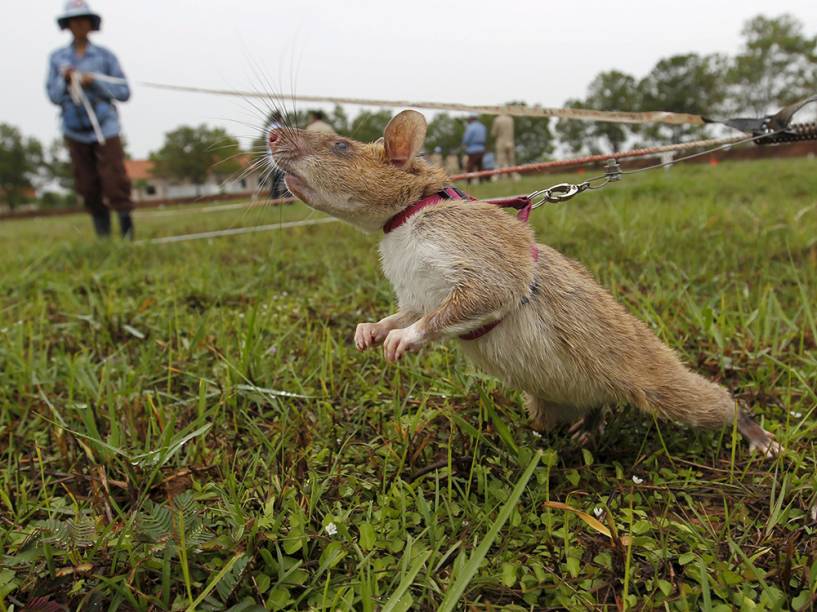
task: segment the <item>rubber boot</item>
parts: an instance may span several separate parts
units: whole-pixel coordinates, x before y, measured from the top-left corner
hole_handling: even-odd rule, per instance
[[[132,218],[129,212],[119,212],[120,232],[123,239],[128,240],[133,240],[134,236],[134,228]]]
[[[106,238],[110,236],[111,232],[111,222],[110,213],[107,211],[93,213],[92,218],[94,227],[97,237],[102,238]]]

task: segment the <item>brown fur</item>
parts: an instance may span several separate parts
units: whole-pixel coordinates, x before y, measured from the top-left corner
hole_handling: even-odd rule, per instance
[[[384,142],[362,143],[330,134],[289,129],[282,129],[273,155],[275,162],[289,174],[296,159],[299,167],[297,174],[309,180],[309,186],[304,190],[297,185],[289,185],[294,194],[315,207],[352,223],[375,220],[378,228],[407,204],[438,191],[448,184],[448,178],[443,170],[412,156],[404,166],[396,165],[387,157]],[[314,197],[314,193],[354,194],[359,200],[355,211],[333,211],[319,205],[320,199]],[[349,148],[347,152],[337,152],[333,146],[339,142],[345,142]]]
[[[382,343],[389,362],[430,342],[476,330],[488,322],[500,321],[499,325],[479,339],[461,343],[467,356],[484,369],[524,392],[533,427],[541,430],[580,417],[589,410],[607,404],[627,403],[659,417],[699,427],[721,427],[735,422],[752,447],[774,455],[780,448],[771,436],[739,409],[726,389],[686,369],[675,353],[611,297],[580,264],[541,244],[537,263],[530,258],[534,237],[530,227],[491,205],[480,203],[447,202],[423,209],[384,239],[380,246],[384,270],[397,291],[401,311],[378,322],[359,324],[354,339],[359,350]],[[288,130],[271,137],[270,147],[274,160],[289,173],[286,181],[294,193],[312,206],[371,231],[378,231],[390,217],[420,198],[442,189],[448,182],[443,171],[415,158],[425,133],[425,120],[415,111],[403,111],[387,127],[383,143],[361,144],[337,136]]]

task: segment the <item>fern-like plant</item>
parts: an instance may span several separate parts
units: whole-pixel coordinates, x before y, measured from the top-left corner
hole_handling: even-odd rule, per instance
[[[37,528],[37,538],[40,542],[53,545],[59,548],[66,549],[87,548],[93,546],[97,536],[95,519],[85,516],[81,516],[65,520],[49,519]]]
[[[145,511],[141,512],[137,522],[137,533],[144,539],[162,549],[167,545],[178,546],[182,540],[179,531],[180,525],[184,525],[184,542],[187,549],[195,549],[212,539],[213,535],[204,522],[204,513],[189,491],[174,498],[171,505],[159,504],[152,502],[148,502]]]

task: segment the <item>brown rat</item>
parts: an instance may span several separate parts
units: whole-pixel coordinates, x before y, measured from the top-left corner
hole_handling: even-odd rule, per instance
[[[421,209],[383,237],[380,246],[382,266],[398,297],[399,311],[375,323],[362,323],[356,328],[355,343],[360,351],[382,342],[386,359],[391,363],[433,341],[471,334],[480,337],[460,341],[465,354],[478,366],[524,392],[533,429],[542,430],[577,419],[598,406],[627,402],[650,414],[699,427],[717,428],[735,422],[752,449],[772,456],[782,450],[772,436],[750,418],[724,388],[687,369],[672,350],[662,343],[646,325],[631,315],[578,263],[545,245],[537,244],[529,226],[488,203],[444,201]],[[414,111],[402,111],[388,123],[383,139],[369,145],[334,135],[283,128],[270,131],[268,145],[273,161],[286,172],[287,188],[308,205],[368,231],[379,231],[396,215],[419,200],[441,191],[449,182],[443,170],[415,157],[425,140],[425,117]]]

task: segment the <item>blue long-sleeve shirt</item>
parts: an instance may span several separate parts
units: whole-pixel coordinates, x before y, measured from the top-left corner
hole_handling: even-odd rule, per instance
[[[480,121],[470,121],[466,127],[463,136],[462,144],[467,154],[473,154],[484,153],[486,148],[487,134],[487,128]]]
[[[86,130],[76,130],[66,126],[65,117],[67,112],[76,111],[75,105],[70,96],[63,74],[65,67],[72,67],[80,73],[97,73],[124,79],[125,76],[115,55],[106,48],[88,43],[83,56],[77,55],[72,44],[54,51],[50,56],[46,88],[50,100],[61,107],[63,120],[62,125],[63,132],[67,137],[80,142],[89,143],[96,142],[97,138],[92,129]],[[92,84],[85,88],[85,92],[93,106],[99,122],[102,133],[105,138],[111,138],[120,134],[120,125],[117,111],[113,101],[128,101],[131,93],[128,83],[112,83],[96,80]]]

